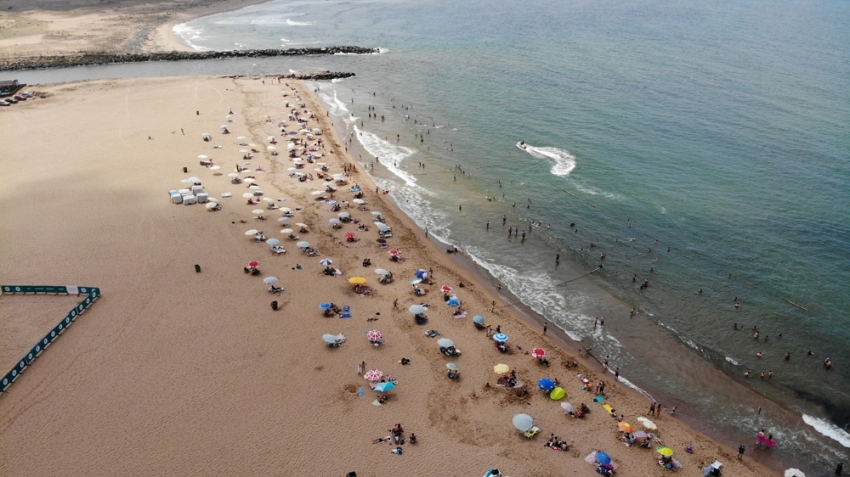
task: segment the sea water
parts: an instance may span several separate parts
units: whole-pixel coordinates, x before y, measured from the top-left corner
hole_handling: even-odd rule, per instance
[[[353,1],[271,2],[196,20],[174,28],[186,43],[199,50],[343,45],[381,47],[381,54],[122,65],[61,70],[62,80],[96,77],[226,73],[274,73],[323,69],[356,72],[356,78],[313,84],[331,113],[344,122],[353,153],[379,184],[419,226],[446,243],[461,248],[501,286],[599,356],[607,356],[627,383],[699,427],[733,444],[748,443],[748,454],[773,467],[793,466],[820,472],[848,455],[850,328],[850,102],[849,3],[834,1],[815,3],[640,1],[439,2],[427,0]],[[753,449],[754,435],[763,427],[780,441],[773,451]],[[33,72],[20,75],[30,82],[57,80],[57,72]],[[821,364],[827,356],[836,364],[828,373]],[[527,234],[508,237],[509,226]],[[773,378],[758,378],[772,369]],[[603,315],[605,326],[593,325]]]

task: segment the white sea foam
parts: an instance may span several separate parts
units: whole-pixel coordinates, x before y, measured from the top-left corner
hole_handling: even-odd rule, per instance
[[[651,401],[656,401],[648,392],[637,386],[621,375],[620,374],[619,379],[620,382],[628,387],[633,389]]]
[[[291,42],[292,41],[286,38],[282,38],[278,41],[289,43],[287,42]]]
[[[739,364],[736,360],[728,356],[725,356],[725,360],[730,363],[736,366],[740,365]]]
[[[576,180],[575,185],[576,189],[583,193],[590,195],[601,195],[609,199],[618,200],[624,200],[624,197],[618,194],[605,191],[583,184],[579,183]]]
[[[540,159],[545,159],[553,163],[550,172],[554,175],[561,177],[566,177],[576,168],[576,160],[574,156],[567,151],[562,149],[551,147],[537,147],[526,145],[525,151],[533,157]]]
[[[850,435],[844,430],[824,419],[814,417],[803,414],[802,417],[804,422],[815,429],[819,433],[836,441],[845,447],[850,448]]]
[[[173,33],[182,39],[185,43],[196,51],[209,51],[209,48],[194,44],[191,40],[198,40],[207,39],[201,34],[205,31],[201,28],[192,27],[188,23],[176,24],[172,29]]]
[[[288,25],[293,26],[310,26],[315,24],[315,22],[302,22],[294,21],[290,19],[286,19],[285,23]]]
[[[386,180],[375,178],[376,185],[384,189],[393,190],[393,198],[400,208],[418,225],[423,228],[427,228],[430,235],[445,243],[452,243],[449,237],[451,232],[447,225],[450,221],[447,214],[434,208],[432,203],[421,193],[425,190],[419,187],[414,188],[403,186],[394,188],[394,184]]]
[[[344,78],[334,78],[330,81],[333,83],[338,83],[344,81]]]
[[[395,145],[370,132],[361,130],[354,124],[354,135],[369,154],[375,157],[379,158],[381,164],[387,168],[392,173],[403,180],[407,186],[414,187],[418,187],[416,178],[398,167],[404,159],[414,154],[416,150],[411,148]]]

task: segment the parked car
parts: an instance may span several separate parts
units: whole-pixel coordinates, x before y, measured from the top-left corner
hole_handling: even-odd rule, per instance
[[[32,97],[33,96],[32,93],[28,92],[24,92],[20,93],[20,95],[28,99]]]
[[[10,106],[12,104],[4,100],[0,100],[0,107],[6,106]]]
[[[5,101],[9,103],[14,104],[18,103],[18,101],[13,98],[6,98]]]
[[[26,101],[27,98],[20,95],[15,95],[13,98],[18,101]]]

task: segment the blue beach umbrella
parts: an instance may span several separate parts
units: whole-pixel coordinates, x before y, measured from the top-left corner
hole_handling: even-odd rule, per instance
[[[324,302],[326,303],[321,303],[319,306],[319,308],[323,310],[327,310],[332,308],[332,304],[328,302]]]
[[[612,460],[610,456],[606,453],[602,451],[598,451],[595,456],[595,460],[599,463],[605,465],[610,464]]]
[[[446,303],[450,306],[457,307],[455,306],[460,306],[460,300],[457,298],[452,298]]]
[[[275,246],[280,244],[280,241],[277,239],[272,238],[274,239],[268,239],[266,242],[266,244],[271,246]]]
[[[395,384],[393,382],[390,381],[386,382],[380,383],[373,388],[377,392],[386,392],[395,388]]]
[[[508,335],[502,333],[498,333],[493,335],[493,339],[498,342],[507,342],[509,339]]]
[[[472,318],[472,321],[477,324],[483,325],[485,322],[483,316],[477,315]]]
[[[423,278],[427,277],[428,272],[426,270],[422,269],[418,269],[415,273],[415,276],[420,279],[425,279]]]
[[[324,334],[322,338],[324,342],[328,343],[329,344],[335,344],[337,341],[336,336],[331,334]]]
[[[548,378],[543,378],[538,381],[538,385],[540,389],[548,392],[555,388],[556,385],[554,381],[547,377]]]
[[[319,264],[322,266],[328,266],[333,264],[333,263],[332,259],[328,258],[323,258],[325,259],[320,260]]]

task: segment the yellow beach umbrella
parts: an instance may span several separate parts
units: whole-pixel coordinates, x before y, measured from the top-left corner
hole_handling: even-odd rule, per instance
[[[352,277],[347,281],[351,284],[363,284],[367,282],[366,278],[362,277]]]
[[[497,364],[494,368],[494,372],[498,374],[504,374],[509,372],[510,371],[510,367],[508,365],[504,364]]]
[[[664,446],[660,446],[655,450],[661,455],[667,457],[671,457],[673,454],[673,450],[668,447]]]

